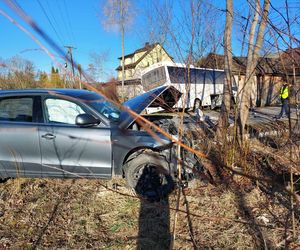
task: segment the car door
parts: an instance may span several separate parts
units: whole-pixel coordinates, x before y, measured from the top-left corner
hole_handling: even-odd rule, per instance
[[[38,126],[37,115],[39,108],[39,96],[11,96],[9,97],[4,97],[0,98],[0,177],[24,177],[22,176],[31,177],[38,177],[41,173],[41,158],[38,133]]]
[[[86,106],[75,101],[51,96],[48,96],[43,98],[44,124],[39,127],[39,134],[41,149],[43,167],[45,176],[62,177],[89,177],[106,178],[111,176],[112,172],[111,132],[110,128],[98,126],[90,127],[80,127],[75,124],[76,115],[84,113],[90,113]]]

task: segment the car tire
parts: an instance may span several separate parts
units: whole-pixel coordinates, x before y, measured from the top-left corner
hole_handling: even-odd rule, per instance
[[[173,191],[174,187],[174,179],[169,169],[168,163],[165,158],[157,153],[153,152],[146,151],[140,154],[136,157],[129,161],[124,165],[125,178],[129,187],[133,188],[138,195],[151,201],[158,201],[166,197]]]

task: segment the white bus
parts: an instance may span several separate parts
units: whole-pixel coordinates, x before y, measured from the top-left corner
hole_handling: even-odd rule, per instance
[[[221,106],[225,76],[224,70],[220,70],[203,68],[198,68],[190,65],[189,70],[184,64],[165,62],[161,62],[150,66],[141,73],[141,80],[144,91],[147,91],[156,87],[164,85],[172,85],[178,89],[183,94],[177,104],[177,108],[186,108],[191,109],[199,106],[215,108],[216,107]],[[233,87],[233,92],[236,92],[236,84]],[[184,102],[184,98],[187,93],[186,104]]]

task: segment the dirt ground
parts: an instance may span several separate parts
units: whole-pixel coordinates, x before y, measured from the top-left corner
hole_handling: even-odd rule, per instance
[[[289,201],[287,197],[275,190],[271,193],[265,193],[260,187],[255,187],[250,190],[243,190],[243,188],[233,188],[228,185],[215,186],[198,180],[193,189],[185,189],[181,192],[174,241],[169,241],[173,234],[175,211],[179,189],[175,190],[167,199],[154,203],[150,203],[135,196],[125,186],[123,180],[117,179],[109,181],[91,180],[20,179],[12,179],[0,184],[0,249],[169,249],[171,244],[176,249],[262,249],[266,247],[270,249],[300,249],[300,236],[299,231],[294,239],[291,231]],[[299,222],[295,225],[299,229]]]

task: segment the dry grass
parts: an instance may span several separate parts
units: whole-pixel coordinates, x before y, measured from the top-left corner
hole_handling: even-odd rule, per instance
[[[143,249],[167,249],[170,243],[169,238],[172,231],[174,212],[171,208],[175,208],[176,198],[175,192],[166,200],[159,203],[150,203],[126,196],[107,190],[104,186],[112,187],[115,182],[119,183],[118,192],[131,195],[119,179],[111,181],[87,180],[21,179],[14,179],[0,185],[0,248],[8,249],[46,249],[132,249],[143,247]],[[186,190],[186,203],[183,196],[180,205],[180,209],[185,210],[187,203],[191,213],[199,215],[199,217],[191,215],[192,236],[188,226],[188,218],[186,214],[179,212],[178,225],[176,231],[175,249],[193,249],[192,237],[198,247],[202,249],[222,249],[226,248],[237,249],[256,249],[263,246],[264,239],[269,246],[280,247],[284,246],[284,239],[291,233],[280,230],[287,224],[289,212],[276,195],[268,196],[257,188],[249,192],[232,190],[227,187],[216,187],[199,182],[194,190]],[[275,229],[258,227],[263,235],[262,239],[254,233],[253,223],[259,223]],[[246,221],[251,224],[238,223],[234,220]]]

